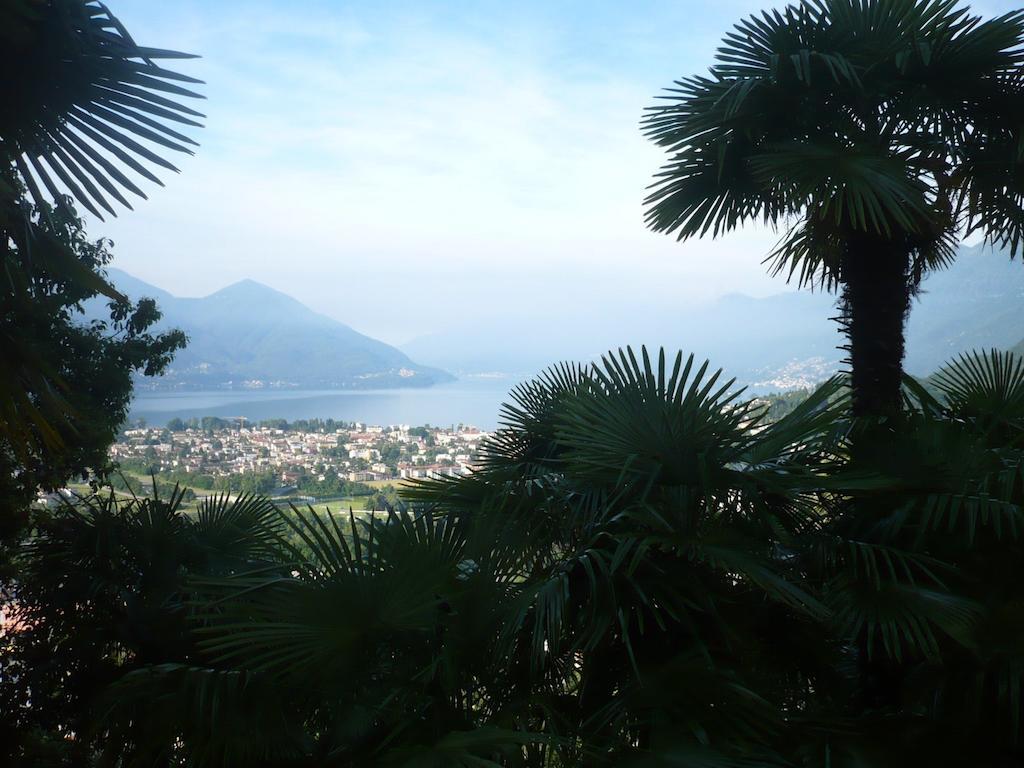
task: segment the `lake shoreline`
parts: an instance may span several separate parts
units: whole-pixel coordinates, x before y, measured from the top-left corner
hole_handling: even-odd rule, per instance
[[[489,430],[497,428],[502,404],[509,400],[509,392],[517,381],[488,379],[475,381],[462,380],[426,388],[316,390],[278,389],[179,391],[137,391],[129,409],[128,422],[144,419],[149,425],[161,425],[174,418],[186,419],[213,416],[224,418],[242,418],[255,422],[272,419],[290,420],[320,418],[384,425],[392,424],[433,425],[468,424]]]

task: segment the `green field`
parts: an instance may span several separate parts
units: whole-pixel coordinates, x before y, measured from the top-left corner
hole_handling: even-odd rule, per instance
[[[347,514],[350,509],[359,514],[365,513],[366,496],[346,496],[346,497],[321,500],[312,503],[317,512],[327,512],[331,514]],[[224,493],[220,491],[196,488],[184,482],[182,488],[190,488],[195,495],[195,499],[182,502],[181,507],[182,511],[195,513],[204,498]],[[134,485],[144,490],[139,496],[150,496],[152,492],[152,478],[139,472],[122,471],[123,476]],[[300,509],[305,509],[311,503],[299,497],[305,494],[298,493],[288,497],[273,498],[273,502],[283,507],[293,504]],[[395,479],[368,481],[363,483],[376,491],[391,486],[399,489],[407,481]],[[78,495],[87,496],[92,492],[86,483],[72,483],[67,487]],[[128,500],[132,498],[132,494],[124,490],[114,490],[115,495],[120,499]],[[163,481],[161,481],[161,495],[167,495]]]
[[[365,513],[366,496],[351,496],[340,498],[313,502],[312,505],[317,512],[327,511],[332,514],[343,513],[347,514],[350,508],[357,514]],[[185,512],[196,511],[203,499],[224,493],[220,491],[192,488],[197,498],[182,503],[181,508]],[[273,498],[274,503],[284,507],[293,504],[303,510],[311,503],[297,495],[287,497]],[[125,472],[125,477],[140,484],[145,489],[151,489],[151,478],[140,474]],[[364,484],[376,489],[392,486],[400,487],[402,481],[392,480],[369,481]],[[92,491],[86,483],[70,483],[68,489],[81,496],[88,496]],[[132,494],[123,490],[114,490],[115,495],[120,499],[128,500],[132,498]]]

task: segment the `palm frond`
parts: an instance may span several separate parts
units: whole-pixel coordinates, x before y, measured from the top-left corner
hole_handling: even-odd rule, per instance
[[[178,171],[164,156],[166,151],[191,154],[195,141],[170,126],[199,127],[202,114],[183,104],[181,100],[203,97],[186,87],[202,81],[159,66],[158,61],[194,58],[187,54],[139,46],[104,4],[90,0],[57,0],[43,4],[13,0],[25,8],[22,31],[15,44],[5,46],[6,69],[23,73],[21,77],[9,79],[0,94],[6,107],[0,120],[0,155],[6,163],[15,162],[20,175],[40,209],[47,203],[62,205],[66,194],[98,218],[117,214],[112,202],[131,208],[125,193],[147,196],[129,177],[132,172],[156,184],[162,183],[147,165]]]
[[[196,630],[203,636],[201,647],[219,664],[229,664],[277,678],[327,681],[355,673],[362,654],[372,653],[375,641],[399,633],[427,632],[439,618],[439,607],[452,584],[457,581],[460,557],[457,539],[446,520],[430,518],[431,532],[425,519],[414,520],[406,514],[388,516],[388,522],[358,521],[352,513],[343,524],[333,515],[295,508],[276,511],[297,543],[282,535],[278,541],[283,563],[277,571],[195,579],[194,586],[202,596],[193,601],[203,626]]]
[[[241,494],[232,498],[228,493],[205,496],[199,503],[195,523],[197,534],[203,545],[218,557],[230,556],[234,559],[243,560],[266,556],[280,540],[284,531],[284,524],[273,503],[266,498],[255,494]]]
[[[254,763],[300,759],[309,749],[309,740],[282,697],[264,678],[243,671],[214,669],[173,663],[142,668],[128,673],[110,687],[104,695],[98,720],[109,732],[111,754],[123,754],[128,762],[158,745],[177,745],[163,748],[174,757],[198,768],[210,768],[235,763]]]
[[[953,414],[960,418],[980,419],[989,424],[1019,421],[1024,417],[1024,361],[1010,352],[1002,352],[994,349],[984,352],[975,351],[963,354],[939,370],[931,379],[934,385],[946,400]]]

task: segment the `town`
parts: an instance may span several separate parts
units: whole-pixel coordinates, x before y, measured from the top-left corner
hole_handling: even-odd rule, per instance
[[[251,424],[244,418],[226,419],[206,417],[185,422],[174,418],[165,427],[139,426],[124,429],[110,449],[109,456],[117,466],[142,475],[153,475],[194,487],[282,494],[303,493],[322,498],[351,492],[354,484],[363,488],[407,480],[462,476],[473,471],[483,441],[491,434],[471,426],[455,425],[448,428],[404,425],[380,426],[315,419],[292,422],[273,420]]]

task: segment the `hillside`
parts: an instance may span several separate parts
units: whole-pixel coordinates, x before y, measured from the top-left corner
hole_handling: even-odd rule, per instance
[[[492,321],[412,340],[401,349],[419,360],[463,373],[498,371],[514,374],[530,374],[559,359],[587,360],[614,346],[640,343],[688,351],[707,358],[759,392],[798,388],[818,382],[837,369],[841,354],[835,347],[842,342],[835,323],[835,296],[819,292],[791,291],[758,298],[736,294],[724,296],[703,306],[658,308],[649,318],[617,317],[611,307],[604,321],[565,325],[538,318],[531,323]],[[975,347],[1008,348],[1024,337],[1024,265],[1000,253],[977,246],[963,248],[952,268],[927,277],[909,317],[906,366],[910,373],[926,375],[956,354]]]
[[[118,269],[108,270],[113,283],[132,298],[154,297],[164,315],[160,327],[179,327],[189,335],[188,348],[178,353],[168,373],[154,385],[159,387],[194,388],[236,387],[349,388],[422,387],[453,379],[444,371],[414,363],[403,351],[359,333],[344,324],[313,311],[295,299],[255,281],[243,280],[202,298],[181,298],[148,284]],[[155,384],[143,379],[142,386]]]
[[[1009,348],[1024,337],[1024,264],[1019,260],[1011,261],[1006,254],[979,247],[963,249],[952,269],[936,273],[926,280],[909,322],[907,365],[909,371],[916,374],[929,374],[956,354],[975,348]]]

